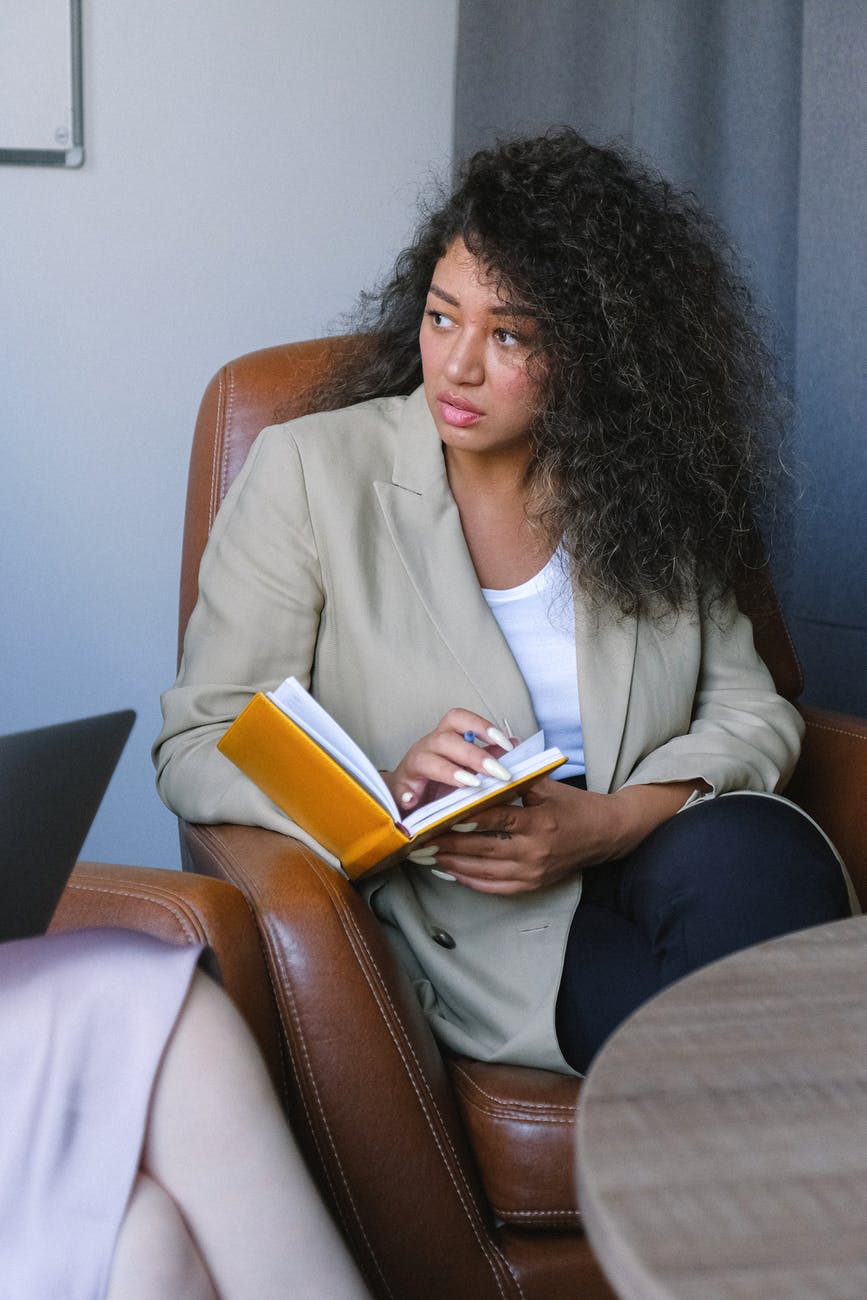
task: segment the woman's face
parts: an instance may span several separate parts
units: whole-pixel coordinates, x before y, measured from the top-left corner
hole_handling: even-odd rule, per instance
[[[539,386],[527,366],[537,338],[536,319],[518,304],[506,302],[482,264],[468,250],[461,239],[454,240],[434,270],[419,338],[425,393],[442,441],[447,447],[478,453],[527,452],[529,428],[538,409]]]

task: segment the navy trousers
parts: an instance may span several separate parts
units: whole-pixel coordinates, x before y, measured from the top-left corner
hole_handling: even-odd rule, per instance
[[[571,925],[557,1007],[557,1032],[562,1052],[572,1067],[584,1074],[600,1045],[626,1016],[659,990],[689,972],[741,948],[786,933],[850,915],[848,896],[839,862],[822,834],[793,807],[777,800],[741,794],[698,803],[661,825],[625,859],[584,871],[582,897]]]

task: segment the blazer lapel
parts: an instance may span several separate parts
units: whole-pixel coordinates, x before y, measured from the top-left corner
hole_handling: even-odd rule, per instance
[[[573,580],[578,681],[588,789],[607,793],[611,787],[621,747],[633,678],[638,634],[638,619],[633,616],[616,616],[593,610]]]
[[[516,663],[482,595],[462,531],[459,514],[447,482],[440,443],[422,388],[407,398],[401,420],[400,437],[391,483],[376,482],[375,490],[392,539],[415,590],[442,639],[479,696],[490,719],[501,726],[505,714],[513,733],[523,738],[538,728],[529,694]]]

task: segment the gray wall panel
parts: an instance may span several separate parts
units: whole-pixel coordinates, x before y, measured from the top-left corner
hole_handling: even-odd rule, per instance
[[[798,448],[807,470],[807,506],[802,513],[799,546],[799,585],[794,604],[795,617],[860,629],[867,636],[867,549],[864,524],[865,494],[867,490],[867,344],[867,132],[852,130],[854,122],[867,123],[867,8],[858,0],[829,5],[813,0],[805,5],[798,294],[797,383],[800,412]],[[867,713],[867,685],[862,665],[859,690],[863,709]]]

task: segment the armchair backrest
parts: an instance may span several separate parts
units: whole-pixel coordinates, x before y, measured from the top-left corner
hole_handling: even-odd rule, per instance
[[[194,436],[188,482],[179,603],[179,658],[186,624],[198,595],[198,571],[202,553],[217,510],[258,433],[266,426],[310,413],[315,407],[311,396],[315,388],[340,361],[353,340],[344,335],[271,347],[246,354],[227,363],[210,381],[201,403]],[[779,692],[794,701],[804,689],[800,665],[771,582],[764,574],[738,590],[740,607],[753,618],[757,648],[770,669]]]
[[[338,360],[342,339],[332,338],[281,345],[247,353],[223,366],[211,379],[201,401],[194,435],[189,470],[182,555],[179,610],[179,658],[188,619],[197,599],[199,564],[214,518],[227,491],[246,458],[253,441],[264,427],[311,412],[309,393]]]

